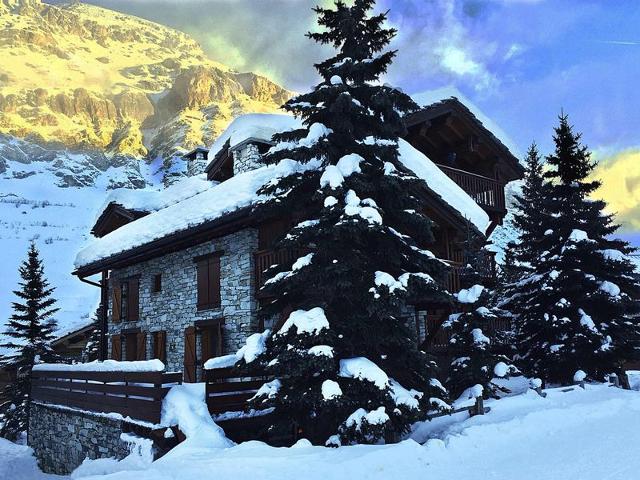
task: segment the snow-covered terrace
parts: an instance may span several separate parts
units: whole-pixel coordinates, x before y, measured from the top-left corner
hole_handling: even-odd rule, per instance
[[[124,226],[98,239],[93,239],[78,254],[75,261],[76,268],[81,268],[174,234],[214,221],[221,220],[224,216],[250,206],[259,201],[258,189],[271,180],[295,172],[317,167],[317,165],[304,165],[291,161],[284,161],[276,165],[265,166],[252,171],[239,174],[221,183],[205,182],[201,179],[187,179],[165,192],[153,193],[136,197],[137,193],[117,192],[105,203],[116,202],[128,208],[153,212]],[[403,165],[425,181],[429,188],[462,217],[484,234],[491,223],[488,215],[470,196],[423,154],[401,139],[399,145],[400,160]],[[237,118],[213,145],[208,156],[211,160],[229,140],[230,145],[238,145],[249,139],[269,142],[273,133],[299,127],[300,121],[288,115],[251,114]]]

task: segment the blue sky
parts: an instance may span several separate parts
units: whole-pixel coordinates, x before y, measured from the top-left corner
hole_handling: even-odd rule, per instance
[[[412,93],[452,85],[459,90],[508,133],[521,152],[535,139],[545,154],[552,148],[551,134],[561,109],[567,112],[600,163],[598,174],[607,179],[601,193],[618,213],[626,235],[640,245],[640,164],[640,5],[637,0],[379,0],[377,10],[389,9],[389,22],[400,31],[392,46],[400,52],[386,79]],[[212,58],[239,70],[261,72],[292,90],[303,91],[318,80],[311,63],[326,57],[329,52],[304,37],[304,33],[314,27],[313,5],[330,1],[288,0],[91,0],[97,4],[136,15],[183,30],[195,37]]]

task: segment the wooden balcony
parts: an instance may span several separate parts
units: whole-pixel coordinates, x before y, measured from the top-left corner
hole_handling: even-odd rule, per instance
[[[475,202],[489,213],[499,213],[504,214],[506,211],[506,205],[504,188],[504,184],[494,179],[441,164],[436,164],[440,169],[475,200]]]
[[[265,250],[259,251],[254,254],[255,268],[255,280],[256,290],[259,290],[264,284],[269,277],[265,272],[266,270],[275,265],[290,265],[303,254],[301,251],[288,249],[280,249],[278,250]]]

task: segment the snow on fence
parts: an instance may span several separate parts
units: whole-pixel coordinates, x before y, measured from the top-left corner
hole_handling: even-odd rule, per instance
[[[69,366],[67,370],[57,368],[48,370],[40,367],[32,371],[32,401],[103,413],[116,413],[126,417],[156,424],[160,423],[162,403],[171,386],[182,382],[182,373],[168,373],[157,371],[86,371]]]

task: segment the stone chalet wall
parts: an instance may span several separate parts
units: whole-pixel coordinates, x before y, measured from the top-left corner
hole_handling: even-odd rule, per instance
[[[28,444],[33,448],[40,467],[45,473],[52,473],[62,475],[68,474],[82,463],[85,458],[93,459],[114,457],[120,460],[129,454],[129,445],[120,439],[121,434],[126,430],[123,426],[123,421],[104,417],[85,412],[61,408],[56,406],[31,403],[30,414]]]
[[[166,330],[167,371],[182,371],[184,360],[184,329],[199,320],[224,318],[223,343],[224,353],[234,352],[244,344],[246,337],[258,330],[257,303],[255,296],[254,254],[258,246],[258,230],[250,228],[242,230],[189,248],[122,269],[112,271],[109,295],[109,343],[113,334],[117,334],[126,329],[138,327],[142,331],[147,333],[147,358],[152,356],[152,332]],[[217,251],[224,251],[221,260],[221,307],[217,309],[197,311],[197,270],[193,258]],[[139,321],[114,323],[112,319],[112,300],[111,289],[115,283],[133,276],[139,276]],[[162,290],[156,294],[152,292],[154,274],[162,274]],[[122,349],[123,359],[126,354],[124,344]]]

